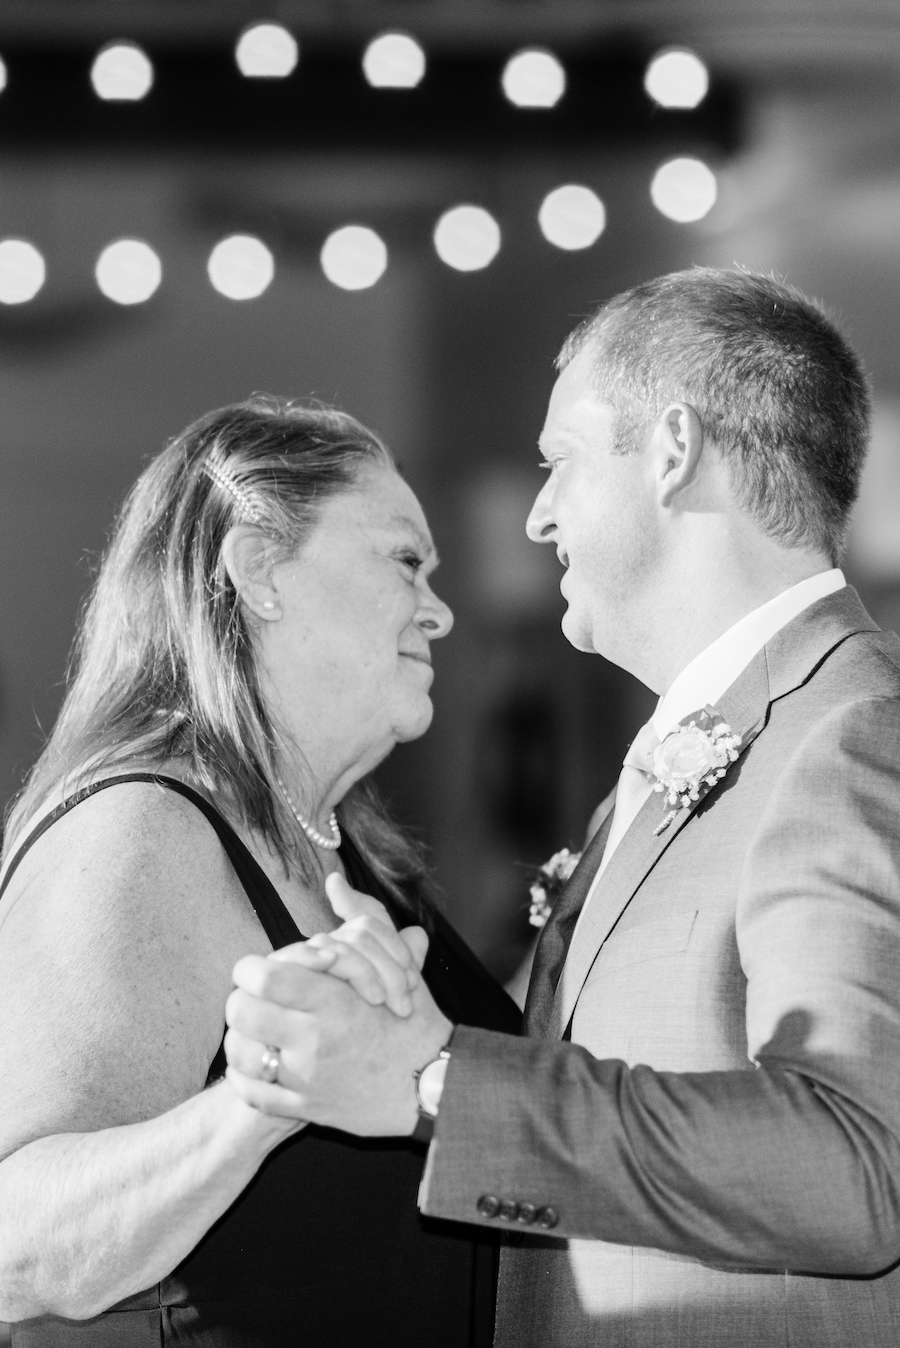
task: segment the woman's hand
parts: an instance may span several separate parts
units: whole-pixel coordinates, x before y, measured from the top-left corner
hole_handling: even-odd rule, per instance
[[[379,1107],[372,1112],[371,1101],[358,1100],[339,1125],[364,1134],[406,1133],[416,1121],[410,1072],[430,1056],[423,1048],[446,1042],[450,1026],[435,1005],[419,975],[429,943],[425,930],[414,926],[398,932],[383,904],[354,890],[336,873],[326,880],[326,891],[335,913],[347,919],[341,928],[262,957],[247,956],[234,969],[236,988],[227,1002],[225,1047],[229,1065],[226,1074],[231,1088],[246,1103],[268,1115],[305,1120],[315,1097],[297,1093],[311,1069],[310,1042],[322,1048],[334,1030],[355,1026],[349,1037],[364,1056],[376,1051],[380,1042],[401,1020],[409,1022],[401,1033],[411,1037],[412,1068],[398,1077],[395,1069],[378,1086]],[[267,1045],[277,1045],[280,1068],[277,1081],[260,1079],[260,1067]],[[317,977],[324,1033],[312,1033],[309,996],[315,995]],[[337,992],[331,980],[318,978],[325,972],[350,985],[362,1000]],[[360,1001],[394,1012],[394,1018],[371,1019],[379,1012],[366,1012]],[[277,965],[301,966],[303,970],[278,970]],[[326,1102],[324,1120],[332,1102]]]
[[[428,937],[422,928],[414,926],[397,931],[385,906],[370,896],[355,891],[340,874],[334,873],[326,879],[326,893],[336,914],[346,919],[342,926],[331,932],[318,934],[306,941],[275,951],[269,958],[290,961],[344,980],[370,1005],[384,1005],[396,1015],[407,1018],[412,1012],[411,992],[416,988],[428,946]]]

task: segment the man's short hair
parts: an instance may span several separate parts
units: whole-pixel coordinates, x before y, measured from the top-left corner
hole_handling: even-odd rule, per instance
[[[697,410],[706,436],[717,444],[728,460],[738,501],[770,535],[788,544],[818,546],[836,561],[840,554],[868,443],[870,403],[867,378],[860,361],[821,305],[791,286],[770,277],[744,270],[696,268],[659,277],[612,298],[570,335],[559,356],[560,368],[585,349],[593,354],[595,394],[616,412],[616,449],[634,453],[669,402],[686,401]]]

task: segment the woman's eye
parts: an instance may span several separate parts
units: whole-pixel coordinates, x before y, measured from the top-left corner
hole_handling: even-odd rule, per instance
[[[418,572],[423,564],[423,558],[416,553],[412,552],[405,552],[400,555],[399,559],[403,565],[408,566],[414,572]]]

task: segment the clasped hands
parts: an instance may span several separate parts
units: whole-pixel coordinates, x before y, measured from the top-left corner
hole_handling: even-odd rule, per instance
[[[326,880],[326,892],[336,914],[345,919],[342,927],[264,956],[250,955],[239,960],[234,969],[235,989],[226,1002],[228,1082],[245,1102],[268,1114],[339,1128],[360,1135],[393,1136],[410,1134],[418,1121],[413,1072],[436,1056],[451,1034],[452,1024],[438,1009],[420,975],[429,941],[421,927],[410,927],[398,932],[382,903],[353,890],[338,873]],[[278,1046],[280,1059],[277,1083],[261,1079],[265,1046]]]

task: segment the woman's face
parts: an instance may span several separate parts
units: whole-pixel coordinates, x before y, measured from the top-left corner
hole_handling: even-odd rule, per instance
[[[413,492],[393,469],[381,465],[364,468],[354,487],[326,501],[313,532],[297,556],[274,567],[278,620],[261,624],[261,661],[266,692],[278,720],[293,736],[312,766],[357,765],[364,773],[388,754],[395,744],[424,734],[432,718],[430,642],[449,633],[453,619],[449,608],[433,594],[428,580],[438,561],[424,514]]]

